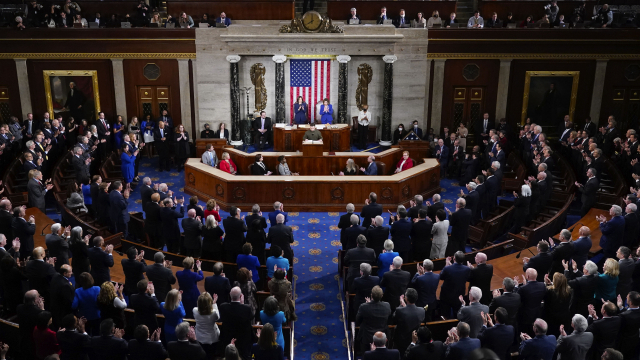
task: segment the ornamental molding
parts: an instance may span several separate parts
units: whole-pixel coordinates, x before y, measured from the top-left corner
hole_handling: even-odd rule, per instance
[[[238,55],[230,55],[226,57],[226,60],[230,62],[231,63],[238,63],[241,59],[242,58]]]
[[[196,53],[0,53],[0,58],[3,59],[196,59]]]
[[[482,59],[536,59],[540,60],[559,59],[577,59],[575,60],[586,59],[590,60],[597,59],[608,60],[612,59],[623,60],[637,60],[640,56],[640,54],[555,54],[521,53],[517,54],[511,53],[489,53],[485,54],[473,53],[430,53],[426,55],[428,59]]]

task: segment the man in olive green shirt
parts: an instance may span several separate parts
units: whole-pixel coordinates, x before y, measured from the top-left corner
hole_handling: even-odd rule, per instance
[[[310,130],[307,130],[304,135],[303,140],[303,141],[307,140],[311,140],[315,141],[322,140],[322,137],[321,132],[316,130],[315,125],[316,124],[311,124],[310,126]]]

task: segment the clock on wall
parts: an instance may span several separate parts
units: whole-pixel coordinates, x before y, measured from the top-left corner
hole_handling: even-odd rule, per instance
[[[317,32],[322,25],[323,18],[322,18],[321,14],[315,11],[309,11],[302,15],[302,24],[305,30],[311,32]]]
[[[282,25],[278,32],[283,33],[343,33],[343,28],[332,24],[331,18],[324,17],[319,13],[315,11],[308,11],[301,16],[293,19],[289,25]]]

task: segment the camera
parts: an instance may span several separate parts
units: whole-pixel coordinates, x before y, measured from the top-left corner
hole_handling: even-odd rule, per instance
[[[551,4],[548,4],[544,6],[544,9],[549,10],[551,6]]]

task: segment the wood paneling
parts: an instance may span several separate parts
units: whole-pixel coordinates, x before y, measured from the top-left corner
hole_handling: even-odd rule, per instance
[[[142,112],[138,105],[138,88],[145,86],[150,86],[154,89],[165,88],[169,88],[170,96],[170,106],[169,113],[173,119],[174,127],[182,123],[180,97],[180,91],[189,91],[189,89],[180,89],[178,66],[178,60],[162,59],[155,59],[153,60],[125,60],[123,61],[127,107],[127,122],[133,116],[138,116],[140,121],[142,121]],[[150,63],[155,63],[160,69],[160,77],[155,80],[148,80],[143,73],[143,68]],[[191,118],[185,121],[190,122]],[[161,97],[159,93],[157,98]]]
[[[134,18],[137,14],[136,8],[140,1],[131,0],[125,1],[106,1],[81,1],[79,3],[83,17],[87,19],[87,21],[92,21],[95,17],[95,13],[100,13],[102,22],[106,23],[112,14],[116,14],[119,18],[124,18],[127,13]]]
[[[43,70],[96,70],[98,75],[98,81],[100,100],[100,108],[105,114],[106,119],[111,121],[115,120],[115,99],[112,65],[110,60],[28,60],[27,63],[32,106],[34,115],[34,119],[38,120],[42,119],[43,114],[47,109],[47,104],[45,94],[43,75]]]
[[[337,1],[327,1],[327,11],[328,15],[332,20],[339,21],[343,21],[349,17],[351,8],[356,8],[362,20],[375,20],[379,17],[381,8],[386,6],[388,16],[392,18],[399,16],[400,9],[404,9],[407,19],[415,19],[418,12],[422,12],[425,17],[429,17],[434,10],[438,10],[441,17],[445,18],[452,12],[456,11],[456,1],[409,1],[405,0],[389,2],[390,1],[364,1],[350,0],[344,1],[341,0]]]
[[[637,129],[638,125],[638,117],[640,113],[638,106],[639,101],[629,99],[638,99],[639,95],[634,95],[634,93],[640,93],[640,79],[628,80],[625,76],[626,69],[631,65],[640,66],[640,61],[624,61],[610,60],[607,64],[600,117],[604,121],[608,116],[612,114],[616,116],[616,120],[622,123],[621,128],[633,127]],[[618,91],[622,93],[622,97],[617,95]]]
[[[7,94],[0,97],[4,98],[8,95],[8,100],[1,100],[8,103],[11,115],[18,117],[18,119],[23,120],[27,115],[22,113],[16,68],[15,60],[9,59],[2,59],[0,62],[0,80],[0,87],[6,88]]]
[[[294,1],[288,0],[265,1],[259,0],[253,1],[249,0],[237,1],[177,1],[173,0],[167,2],[168,13],[177,16],[183,11],[190,15],[196,23],[200,20],[203,14],[208,13],[211,19],[218,17],[220,13],[224,11],[227,17],[232,20],[290,20],[295,16]]]
[[[504,20],[509,12],[513,13],[513,18],[519,22],[523,20],[528,16],[533,16],[535,21],[539,19],[546,13],[544,7],[550,2],[540,1],[521,1],[517,0],[501,1],[493,1],[479,0],[478,4],[481,14],[485,20],[491,18],[491,13],[496,12],[500,20]],[[574,9],[576,8],[585,1],[559,1],[558,4],[560,10],[559,13],[565,15],[565,21],[569,21],[570,17],[573,13]],[[586,5],[587,12],[590,14],[596,1],[586,1]]]
[[[297,151],[302,149],[302,140],[308,128],[303,128],[287,130],[283,128],[279,128],[273,127],[273,133],[274,151]],[[323,151],[327,152],[332,151],[349,151],[350,147],[350,135],[351,137],[350,127],[346,126],[335,129],[323,128],[325,129],[319,130],[323,138]]]

